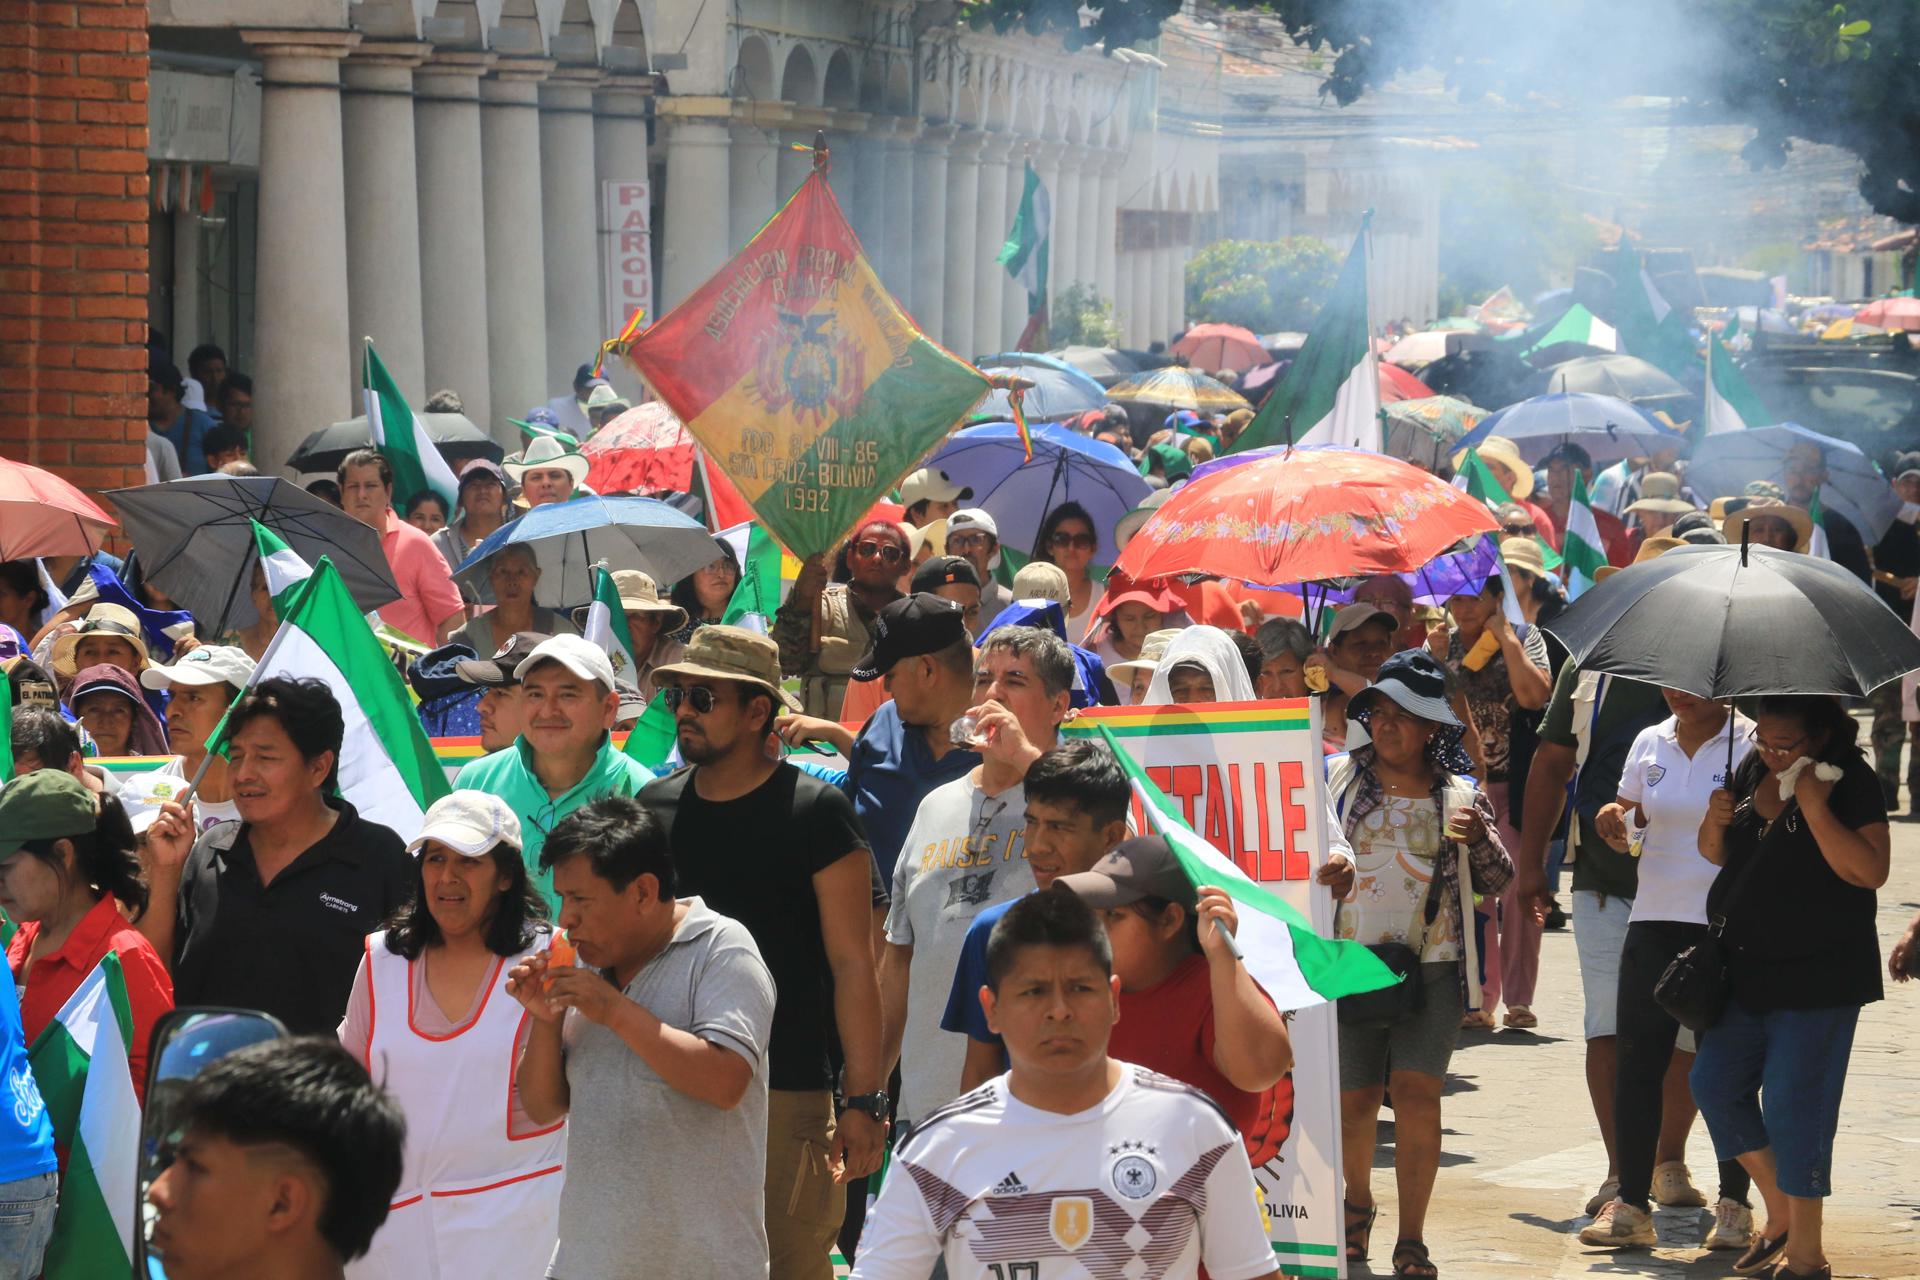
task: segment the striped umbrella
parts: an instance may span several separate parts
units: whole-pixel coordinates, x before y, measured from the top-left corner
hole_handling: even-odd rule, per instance
[[[1188,410],[1201,413],[1223,413],[1251,407],[1247,400],[1225,384],[1199,371],[1178,366],[1151,370],[1126,379],[1108,389],[1107,398],[1117,403],[1149,405],[1172,410]]]

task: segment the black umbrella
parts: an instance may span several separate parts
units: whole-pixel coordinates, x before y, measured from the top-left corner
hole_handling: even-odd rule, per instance
[[[1774,694],[1820,694],[1857,697],[1920,667],[1920,638],[1862,582],[1830,560],[1762,547],[1688,544],[1626,569],[1593,587],[1544,627],[1566,646],[1577,666],[1713,698]]]
[[[1548,376],[1548,391],[1587,392],[1612,396],[1646,407],[1667,409],[1671,414],[1695,395],[1687,387],[1648,361],[1626,354],[1602,354],[1576,358],[1552,366]]]
[[[273,530],[310,566],[329,555],[357,606],[371,611],[400,597],[378,531],[284,479],[268,476],[235,477],[217,473],[146,486],[109,491],[148,580],[188,610],[215,635],[259,621],[248,590],[257,553],[253,520]]]
[[[366,416],[362,415],[318,430],[310,434],[286,461],[286,466],[297,473],[333,472],[350,452],[371,447],[370,427]],[[456,473],[465,462],[479,456],[498,463],[504,456],[504,449],[463,413],[422,413],[417,415],[436,449]]]
[[[1504,344],[1497,348],[1467,349],[1445,356],[1422,367],[1419,379],[1437,394],[1459,398],[1490,412],[1546,392],[1546,376]]]

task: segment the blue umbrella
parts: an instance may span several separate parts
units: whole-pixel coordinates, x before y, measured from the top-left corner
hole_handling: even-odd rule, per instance
[[[1898,515],[1902,505],[1877,467],[1856,445],[1791,423],[1707,435],[1695,449],[1687,473],[1688,484],[1703,497],[1740,495],[1749,482],[1761,480],[1783,483],[1784,461],[1795,444],[1810,442],[1823,447],[1828,475],[1818,494],[1823,509],[1843,516],[1856,527],[1869,547],[1879,542]]]
[[[1687,441],[1686,434],[1673,431],[1630,402],[1610,396],[1581,392],[1556,392],[1523,400],[1487,417],[1454,445],[1455,451],[1477,446],[1489,436],[1499,436],[1513,441],[1525,462],[1538,465],[1553,448],[1568,441],[1584,447],[1597,465],[1606,465],[1630,456],[1645,455],[1664,447],[1683,448]]]
[[[589,601],[592,595],[591,568],[602,560],[610,570],[633,569],[649,573],[663,588],[724,554],[722,547],[700,522],[661,501],[649,498],[582,495],[565,502],[541,505],[498,529],[476,546],[454,574],[456,578],[476,586],[485,580],[489,558],[508,545],[526,545],[534,551],[541,573],[535,594],[536,604],[557,610]]]
[[[1103,387],[1091,376],[1053,357],[1028,353],[1005,353],[984,358],[976,367],[1012,371],[1036,384],[1025,392],[1024,409],[1029,420],[1061,418],[1103,408],[1108,403]],[[1012,416],[1010,391],[996,388],[976,407],[971,416],[982,421],[1009,420]]]
[[[993,516],[1003,544],[1025,554],[1032,554],[1046,513],[1066,501],[1076,502],[1088,511],[1101,544],[1094,557],[1096,564],[1111,565],[1116,555],[1114,531],[1119,519],[1145,499],[1151,490],[1128,457],[1112,445],[1081,436],[1057,424],[1045,423],[1032,427],[1033,457],[1028,462],[1017,430],[1012,423],[991,423],[957,431],[925,464],[975,491],[975,504]]]
[[[1500,572],[1496,538],[1489,534],[1476,540],[1463,549],[1446,553],[1415,570],[1394,575],[1408,585],[1417,604],[1442,605],[1455,596],[1479,594],[1488,580],[1498,576]],[[1286,584],[1282,589],[1317,605],[1343,605],[1351,603],[1362,579],[1355,578],[1324,582]]]

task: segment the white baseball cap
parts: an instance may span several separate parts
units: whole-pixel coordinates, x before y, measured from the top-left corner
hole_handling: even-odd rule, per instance
[[[518,850],[523,848],[521,822],[501,797],[475,790],[456,790],[436,801],[427,810],[420,834],[406,846],[410,854],[419,855],[428,840],[438,841],[466,858],[486,857],[498,844],[507,844]]]
[[[581,679],[598,681],[607,692],[615,688],[615,675],[610,658],[604,649],[580,636],[558,635],[541,642],[514,670],[515,679],[524,682],[532,669],[544,661],[551,659],[560,663]]]
[[[145,833],[161,815],[161,806],[167,802],[180,802],[189,785],[188,779],[172,774],[153,772],[135,776],[120,786],[117,797],[126,813],[136,836]]]
[[[140,673],[140,682],[146,689],[159,690],[175,684],[203,686],[224,683],[239,689],[245,688],[255,672],[255,662],[243,649],[235,646],[201,645],[180,657],[172,665],[148,667]]]
[[[901,505],[910,508],[921,500],[946,501],[964,501],[972,497],[972,489],[954,482],[945,471],[931,468],[921,468],[908,475],[902,482],[899,490]]]
[[[952,513],[946,520],[946,535],[948,539],[963,531],[976,531],[983,532],[994,538],[996,545],[987,565],[989,570],[998,569],[1001,559],[1001,553],[998,547],[999,537],[996,523],[990,514],[981,508],[963,508]]]

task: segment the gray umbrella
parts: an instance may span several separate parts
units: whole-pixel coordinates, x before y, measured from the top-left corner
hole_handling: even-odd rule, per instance
[[[286,541],[292,550],[311,565],[329,555],[357,605],[371,611],[400,597],[378,532],[333,505],[278,477],[211,474],[159,484],[109,491],[148,580],[188,610],[215,635],[259,621],[250,594],[252,570],[258,556],[252,524],[256,520]]]
[[[286,461],[286,466],[297,473],[334,472],[347,455],[355,450],[371,447],[370,427],[366,416],[362,415],[321,429],[310,434]],[[456,473],[465,462],[477,457],[484,457],[497,463],[504,457],[504,449],[463,413],[422,413],[417,414],[434,446]]]

